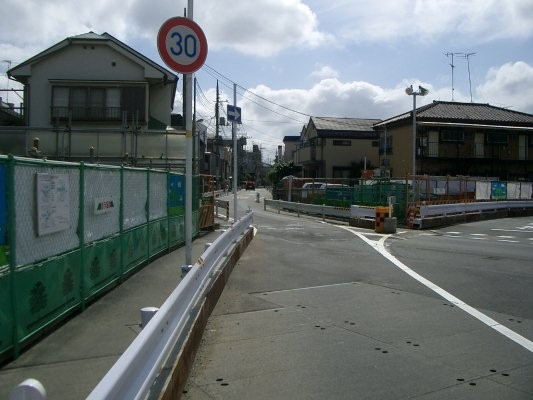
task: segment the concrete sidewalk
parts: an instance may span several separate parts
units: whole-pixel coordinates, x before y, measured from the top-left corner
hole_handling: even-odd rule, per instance
[[[185,247],[181,247],[169,254],[160,257],[92,304],[83,312],[74,316],[53,332],[27,350],[16,360],[4,366],[0,371],[0,399],[7,399],[12,389],[27,378],[34,378],[41,382],[46,389],[48,399],[83,399],[88,395],[140,332],[140,309],[149,306],[160,307],[181,280],[181,267],[185,262]],[[204,252],[206,243],[214,241],[221,233],[217,231],[201,234],[193,243],[192,256],[194,261]]]

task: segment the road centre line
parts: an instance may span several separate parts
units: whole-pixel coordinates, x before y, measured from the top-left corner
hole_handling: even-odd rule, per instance
[[[352,230],[347,227],[339,226],[339,227],[352,233],[360,238],[400,269],[422,284],[453,304],[485,324],[523,347],[533,353],[533,342],[508,328],[464,302],[450,293],[417,273],[408,267],[387,251],[384,245],[385,240],[391,235],[384,236],[378,241],[374,241],[369,239],[361,233]]]

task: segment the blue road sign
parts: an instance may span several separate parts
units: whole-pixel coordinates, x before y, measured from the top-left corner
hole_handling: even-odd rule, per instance
[[[227,104],[227,111],[228,121],[237,122],[235,123],[241,124],[241,109],[242,108]]]

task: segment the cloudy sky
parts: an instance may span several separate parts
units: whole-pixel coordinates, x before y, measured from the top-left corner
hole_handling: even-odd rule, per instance
[[[238,131],[249,138],[248,145],[257,144],[263,149],[267,160],[271,158],[285,135],[298,135],[310,116],[386,118],[411,110],[413,100],[403,92],[408,85],[421,85],[429,89],[429,96],[417,98],[419,105],[435,100],[452,101],[452,59],[449,53],[455,53],[453,61],[453,97],[454,101],[481,102],[533,114],[533,2],[529,0],[253,0],[243,1],[197,0],[194,4],[194,18],[206,34],[209,50],[205,66],[196,73],[199,87],[197,98],[198,117],[208,121],[210,132],[214,130],[215,86],[218,78],[222,100],[233,100],[233,81],[238,85],[237,105],[242,108],[243,122]],[[15,87],[16,83],[7,81],[5,71],[67,37],[91,31],[98,33],[107,32],[163,66],[156,45],[157,32],[164,21],[173,16],[183,16],[187,0],[123,0],[119,2],[68,0],[0,0],[1,11],[0,18],[0,88]],[[181,112],[181,88],[175,102],[175,112]],[[10,92],[9,102],[17,102],[16,95]],[[230,135],[230,128],[225,128],[223,135]],[[221,116],[227,110],[223,102]]]

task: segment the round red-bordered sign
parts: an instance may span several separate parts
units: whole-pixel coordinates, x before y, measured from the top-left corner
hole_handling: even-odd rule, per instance
[[[207,41],[205,35],[199,25],[189,19],[182,17],[173,17],[164,22],[158,33],[157,41],[159,54],[167,66],[176,72],[185,74],[194,72],[201,68],[205,61],[207,56]]]

